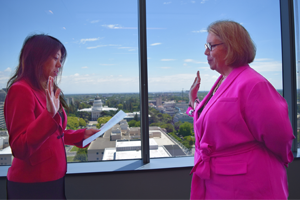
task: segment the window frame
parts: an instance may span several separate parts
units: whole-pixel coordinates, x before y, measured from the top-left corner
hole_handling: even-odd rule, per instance
[[[148,99],[147,48],[146,10],[146,0],[138,0],[138,29],[139,51],[139,68],[140,76],[139,76],[141,115],[141,131],[142,159],[138,160],[130,160],[110,161],[94,162],[72,163],[67,163],[67,174],[89,173],[102,172],[127,171],[138,170],[148,170],[174,168],[179,168],[192,167],[194,163],[194,157],[182,157],[160,158],[150,159],[149,140]],[[287,102],[289,111],[289,115],[295,137],[297,137],[297,120],[296,71],[295,33],[294,30],[294,12],[293,8],[294,4],[293,0],[279,0],[280,6],[281,35],[282,51],[282,64],[283,96]],[[9,166],[0,166],[0,177],[6,177]],[[294,154],[295,159],[300,159],[300,157],[296,158],[297,150],[297,138],[293,142],[292,151]]]

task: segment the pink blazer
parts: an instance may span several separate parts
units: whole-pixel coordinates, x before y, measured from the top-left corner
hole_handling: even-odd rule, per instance
[[[223,82],[204,108],[200,114],[201,109],[211,94],[221,77],[221,75],[209,93],[196,108],[193,114],[194,120],[195,144],[194,167],[192,171],[193,175],[191,190],[191,199],[287,199],[288,195],[287,177],[285,168],[293,159],[293,155],[291,151],[291,144],[294,137],[288,114],[288,108],[285,100],[264,77],[248,66],[236,67]]]
[[[43,182],[56,180],[64,176],[67,168],[66,163],[65,144],[81,146],[85,129],[75,131],[71,130],[65,130],[67,122],[67,116],[63,110],[63,114],[65,119],[63,123],[59,114],[57,113],[54,118],[51,117],[46,108],[46,97],[44,92],[34,90],[24,79],[13,84],[9,90],[5,101],[4,110],[4,114],[9,135],[9,141],[14,158],[11,166],[8,171],[7,178],[11,181],[27,183],[36,182]]]

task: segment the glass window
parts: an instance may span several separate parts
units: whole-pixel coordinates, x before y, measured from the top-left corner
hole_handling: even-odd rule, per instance
[[[295,0],[294,3],[294,10],[295,34],[295,39],[296,45],[295,43],[296,51],[296,71],[297,79],[296,77],[297,85],[297,132],[296,136],[297,142],[297,147],[298,151],[297,153],[297,157],[300,157],[300,91],[299,93],[300,87],[300,72],[299,74],[300,68],[300,43],[299,38],[300,34],[299,29],[299,4],[297,0]]]
[[[254,62],[249,65],[269,80],[278,91],[282,94],[282,78],[281,45],[280,16],[279,3],[273,0],[267,0],[263,1],[257,0],[250,1],[246,0],[231,0],[230,2],[221,0],[193,0],[171,1],[149,0],[147,3],[147,24],[148,80],[150,127],[150,140],[154,140],[158,146],[164,147],[164,152],[168,153],[167,157],[186,156],[193,155],[194,149],[194,144],[193,119],[187,116],[185,112],[188,106],[188,94],[189,90],[198,70],[200,71],[201,79],[201,84],[198,96],[200,100],[207,94],[219,75],[217,72],[211,70],[204,55],[207,33],[206,29],[209,24],[217,20],[233,20],[243,25],[249,32],[257,48],[257,53]],[[150,153],[151,158],[155,156]]]
[[[108,1],[102,0],[53,0],[49,1],[31,0],[6,0],[0,2],[0,13],[1,37],[4,38],[0,46],[0,87],[5,88],[8,80],[18,64],[18,57],[25,38],[31,34],[48,34],[57,38],[65,45],[68,54],[59,86],[62,90],[70,109],[67,113],[68,117],[67,129],[78,129],[95,127],[99,128],[121,109],[128,115],[123,121],[92,142],[87,149],[79,149],[75,146],[66,146],[67,158],[68,162],[76,162],[104,160],[141,159],[139,133],[131,137],[131,127],[127,123],[139,116],[139,80],[138,53],[137,0],[112,0]],[[134,127],[140,127],[137,122]],[[134,150],[134,156],[130,153]],[[127,153],[130,148],[131,152]]]

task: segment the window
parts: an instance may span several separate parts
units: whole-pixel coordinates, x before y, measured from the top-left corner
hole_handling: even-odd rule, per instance
[[[297,90],[297,132],[296,137],[297,142],[296,143],[298,151],[297,153],[297,157],[300,157],[300,43],[299,38],[300,34],[299,29],[300,24],[299,21],[299,4],[297,0],[294,0],[294,10],[295,34],[295,39],[296,57],[296,72]]]
[[[0,10],[1,14],[2,37],[7,39],[2,41],[0,48],[0,87],[5,88],[8,79],[14,71],[14,67],[18,64],[18,55],[25,37],[32,33],[45,33],[58,38],[67,47],[68,57],[64,67],[62,79],[59,85],[65,94],[66,100],[72,109],[68,115],[68,121],[78,125],[69,124],[68,129],[98,126],[106,122],[108,117],[97,121],[99,117],[107,116],[115,114],[115,109],[121,109],[128,113],[125,121],[102,137],[97,139],[89,148],[81,151],[77,148],[72,146],[66,146],[68,162],[98,161],[113,158],[109,160],[136,159],[141,159],[141,133],[140,129],[141,111],[139,88],[138,21],[137,0],[113,0],[109,1],[95,0],[78,1],[74,0],[51,1],[17,0],[13,2],[7,0],[1,2]],[[227,1],[219,0],[194,0],[172,1],[147,0],[148,95],[149,99],[149,145],[151,158],[189,156],[193,155],[193,146],[194,142],[193,133],[180,133],[180,127],[184,122],[191,123],[191,119],[184,114],[188,101],[188,91],[197,71],[201,71],[202,83],[198,96],[201,100],[218,77],[218,73],[209,69],[204,52],[204,46],[207,34],[206,29],[210,22],[220,19],[228,19],[237,21],[247,28],[258,49],[255,61],[250,65],[270,81],[282,95],[282,70],[280,22],[280,4],[273,0],[231,0],[229,5]],[[300,136],[298,131],[298,146]]]
[[[249,65],[269,80],[278,91],[282,94],[281,34],[280,23],[280,14],[279,3],[274,3],[274,0],[259,1],[237,0],[231,0],[229,6],[227,1],[220,0],[212,1],[198,0],[171,1],[149,0],[147,3],[147,46],[149,79],[148,77],[149,113],[152,117],[150,120],[150,135],[158,144],[158,146],[163,145],[169,153],[169,157],[186,156],[192,156],[194,151],[193,119],[189,117],[185,114],[188,106],[188,93],[198,70],[200,71],[201,79],[201,84],[198,96],[200,100],[207,94],[219,75],[216,71],[212,71],[209,67],[206,56],[204,55],[207,33],[206,29],[210,23],[221,19],[225,19],[233,20],[241,24],[247,29],[257,48],[256,56],[254,62]],[[168,140],[163,140],[165,144],[151,134],[156,125],[162,128],[161,137],[171,138]]]

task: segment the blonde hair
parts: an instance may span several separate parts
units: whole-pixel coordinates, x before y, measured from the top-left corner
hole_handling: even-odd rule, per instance
[[[209,33],[213,33],[221,39],[227,49],[227,54],[225,58],[225,65],[236,67],[253,62],[256,54],[256,48],[249,34],[245,28],[237,22],[224,20],[214,22],[208,26],[207,30]]]

